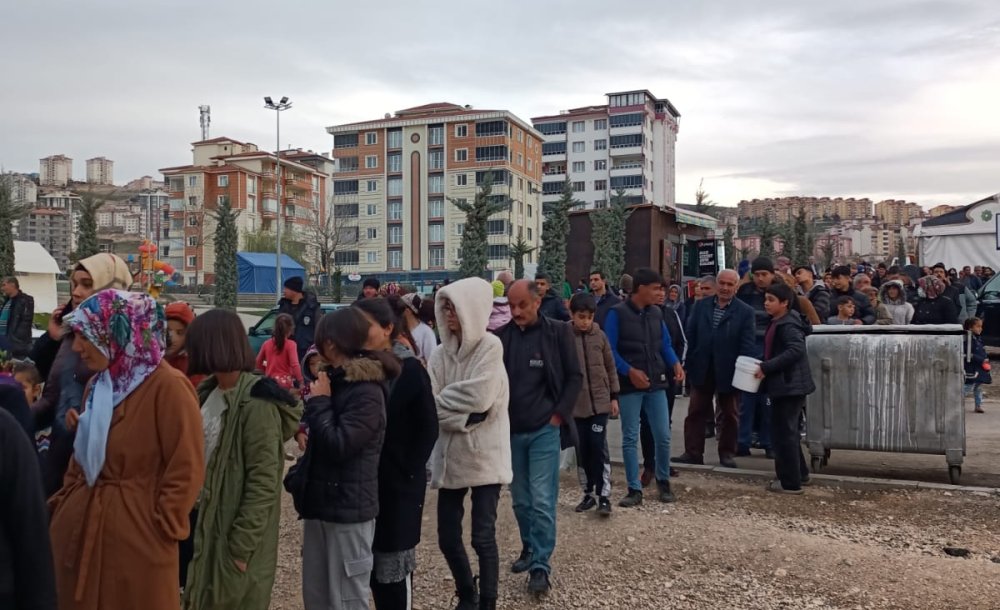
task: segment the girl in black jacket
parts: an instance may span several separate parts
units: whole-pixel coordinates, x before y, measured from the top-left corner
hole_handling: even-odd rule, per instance
[[[364,312],[372,324],[366,347],[374,351],[391,352],[402,360],[402,372],[390,385],[385,438],[379,463],[378,485],[380,510],[376,522],[373,546],[375,567],[370,581],[376,610],[407,610],[412,588],[412,575],[416,566],[415,548],[420,541],[426,486],[426,466],[438,436],[438,423],[436,406],[429,376],[421,362],[403,342],[399,341],[401,333],[406,327],[400,310],[394,309],[387,299],[380,297],[356,302],[354,306]]]
[[[358,308],[345,308],[325,315],[319,321],[316,334],[317,348],[329,366],[311,386],[311,396],[303,419],[309,432],[305,453],[299,465],[305,472],[304,490],[295,504],[304,522],[302,559],[303,595],[305,609],[366,607],[370,592],[369,582],[373,566],[372,544],[375,533],[375,519],[379,511],[378,468],[386,427],[387,383],[401,372],[399,361],[391,353],[366,351],[365,347],[372,324]]]
[[[797,312],[790,309],[797,296],[785,283],[775,283],[765,291],[765,309],[772,318],[765,335],[764,359],[756,375],[758,379],[763,379],[761,391],[770,397],[772,406],[771,427],[772,446],[775,456],[775,469],[778,479],[769,484],[768,490],[779,493],[802,494],[801,484],[809,482],[809,474],[800,445],[799,418],[805,406],[805,398],[815,390],[806,353],[805,337],[811,332],[811,327]]]

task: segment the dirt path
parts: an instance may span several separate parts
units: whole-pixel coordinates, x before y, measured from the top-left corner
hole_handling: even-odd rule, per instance
[[[778,608],[844,608],[955,609],[1000,607],[1000,498],[940,492],[871,491],[867,492],[812,488],[802,497],[777,496],[764,491],[760,483],[686,473],[674,481],[679,503],[667,506],[650,499],[638,510],[616,509],[610,520],[602,521],[592,513],[580,515],[571,510],[580,499],[572,477],[564,476],[558,516],[559,536],[554,560],[553,593],[540,603],[525,594],[525,577],[510,574],[505,568],[521,548],[507,492],[502,496],[497,527],[502,559],[500,607],[553,609],[590,608],[625,609]],[[415,578],[415,607],[423,610],[453,608],[453,582],[437,548],[434,518],[436,493],[429,493],[424,522],[424,541],[418,551],[419,571]],[[277,609],[300,609],[300,527],[286,495],[282,523],[278,574],[271,607]],[[968,558],[949,557],[943,550],[947,546],[969,550]],[[619,470],[615,482],[617,499],[623,486]]]

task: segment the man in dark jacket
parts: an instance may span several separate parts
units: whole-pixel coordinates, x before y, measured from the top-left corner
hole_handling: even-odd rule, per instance
[[[750,306],[754,314],[755,340],[755,349],[751,356],[758,359],[763,358],[765,334],[770,323],[770,318],[764,307],[766,289],[775,281],[774,266],[769,258],[759,257],[751,263],[752,281],[743,285],[737,290],[736,298]],[[770,437],[770,410],[767,395],[762,392],[754,393],[742,392],[741,396],[740,417],[736,456],[751,456],[752,433],[757,430],[759,444],[768,458],[772,457]]]
[[[860,319],[865,325],[873,325],[876,320],[876,315],[871,305],[870,299],[864,294],[853,289],[850,267],[840,266],[833,269],[831,283],[830,308],[826,315],[820,315],[821,321],[838,315],[836,301],[842,296],[850,296],[855,302],[855,318]]]
[[[599,271],[595,271],[590,274],[589,281],[590,289],[597,302],[597,310],[595,316],[595,322],[603,329],[604,324],[608,311],[617,304],[621,302],[621,299],[612,293],[607,286],[607,281],[603,272]]]
[[[739,277],[733,270],[724,270],[718,275],[716,297],[697,300],[689,317],[686,334],[688,342],[686,361],[691,389],[689,408],[684,429],[685,452],[674,460],[679,463],[703,464],[705,421],[713,416],[713,396],[718,406],[717,425],[718,448],[720,464],[727,467],[737,467],[733,458],[737,450],[737,435],[739,423],[738,408],[740,393],[731,386],[738,356],[753,356],[758,353],[755,338],[754,311],[749,305],[735,298]]]
[[[655,443],[656,478],[661,502],[674,502],[675,498],[670,487],[669,463],[670,453],[670,428],[668,402],[666,392],[671,385],[671,378],[680,385],[684,381],[684,372],[679,359],[672,347],[670,334],[665,324],[660,308],[655,305],[657,294],[663,287],[663,278],[651,268],[640,268],[633,275],[634,291],[626,301],[615,306],[607,315],[605,331],[612,349],[619,377],[621,390],[619,400],[622,425],[623,458],[628,486],[628,495],[618,504],[623,507],[634,507],[642,504],[642,489],[638,461],[638,444],[640,433],[640,413],[645,410]]]
[[[284,282],[284,295],[279,304],[279,313],[289,315],[294,319],[295,325],[294,339],[298,349],[298,361],[303,360],[308,349],[314,342],[316,331],[316,326],[321,315],[320,305],[315,295],[310,292],[305,292],[303,279],[299,277],[292,277]]]
[[[536,274],[535,283],[541,299],[541,305],[539,311],[539,315],[555,320],[566,322],[570,321],[570,315],[562,299],[557,293],[558,291],[552,285],[551,278],[546,274],[541,273]]]
[[[369,298],[374,298],[379,296],[379,290],[381,286],[380,281],[374,277],[369,277],[364,280],[362,287],[362,290],[355,300],[358,301]]]
[[[54,574],[48,525],[48,511],[44,501],[38,463],[34,446],[11,415],[0,408],[0,488],[4,489],[0,497],[0,609],[56,610],[57,606]]]
[[[14,277],[8,277],[3,281],[2,288],[5,298],[4,302],[0,309],[0,347],[16,358],[22,358],[27,355],[32,346],[32,339],[31,332],[33,323],[34,307],[34,301],[31,296],[21,292],[18,279]]]
[[[530,571],[528,590],[536,594],[546,593],[550,588],[550,558],[556,543],[556,508],[558,499],[560,454],[562,449],[561,430],[565,429],[572,439],[576,428],[572,415],[583,381],[571,325],[540,316],[542,300],[538,286],[526,279],[513,283],[507,292],[513,320],[496,332],[503,345],[505,369],[510,379],[510,396],[509,409],[513,479],[510,488],[522,543],[522,553],[511,569],[516,573]]]
[[[821,321],[827,319],[822,317],[830,310],[830,292],[822,282],[817,280],[815,275],[810,266],[800,266],[795,269],[794,276],[802,294],[807,297],[821,319]]]

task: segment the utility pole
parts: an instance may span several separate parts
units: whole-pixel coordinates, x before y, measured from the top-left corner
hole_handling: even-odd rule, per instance
[[[265,108],[276,111],[276,172],[275,176],[277,201],[276,226],[276,294],[279,302],[283,294],[281,237],[282,211],[282,192],[280,160],[280,112],[289,109],[292,105],[288,97],[283,96],[278,103],[274,103],[271,97],[264,97]]]

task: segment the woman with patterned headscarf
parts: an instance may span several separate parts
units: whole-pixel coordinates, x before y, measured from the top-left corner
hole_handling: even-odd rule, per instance
[[[110,608],[177,609],[180,604],[178,584],[178,542],[188,537],[189,515],[205,477],[203,435],[198,398],[184,374],[163,362],[165,323],[163,311],[149,295],[108,289],[84,300],[64,321],[74,333],[73,350],[94,374],[84,396],[72,458],[62,489],[50,501],[52,520],[50,528],[61,610]]]
[[[945,288],[944,282],[933,275],[929,275],[920,279],[918,283],[918,290],[919,298],[914,307],[914,314],[910,323],[916,325],[941,324],[958,324],[959,307],[952,300],[942,294]]]

